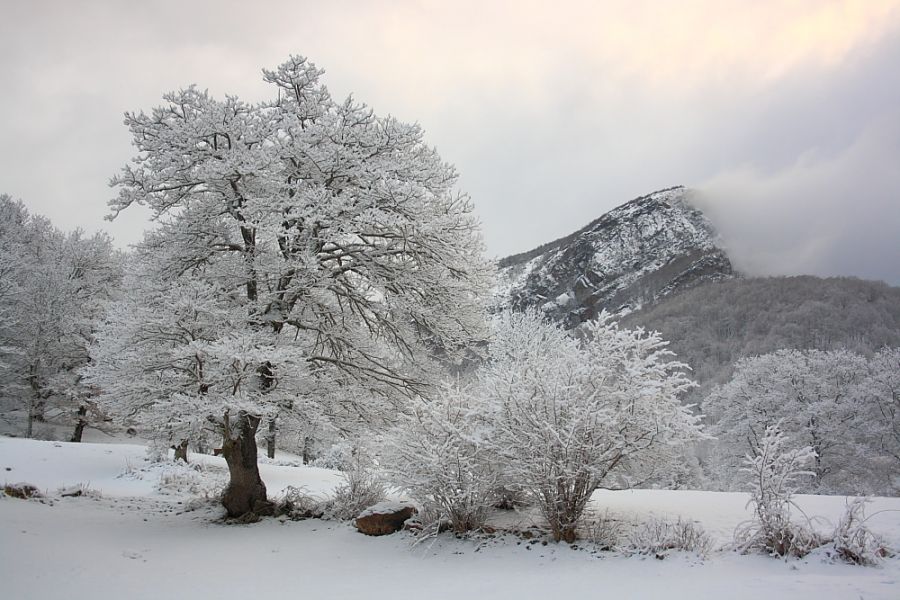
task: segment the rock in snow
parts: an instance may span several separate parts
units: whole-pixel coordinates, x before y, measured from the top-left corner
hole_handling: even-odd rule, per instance
[[[391,534],[401,530],[405,521],[417,513],[417,509],[411,504],[392,501],[384,501],[366,509],[356,518],[355,523],[358,531],[367,535],[377,536]]]

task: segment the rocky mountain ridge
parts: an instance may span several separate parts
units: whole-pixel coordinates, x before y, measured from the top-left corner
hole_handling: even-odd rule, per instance
[[[663,298],[706,282],[729,279],[735,276],[730,260],[720,245],[718,234],[703,213],[689,203],[690,190],[680,186],[658,191],[635,199],[608,212],[576,232],[527,252],[501,259],[498,263],[498,283],[495,289],[494,305],[497,309],[510,308],[514,310],[539,309],[569,328],[594,317],[603,309],[613,312],[626,313],[657,302]]]

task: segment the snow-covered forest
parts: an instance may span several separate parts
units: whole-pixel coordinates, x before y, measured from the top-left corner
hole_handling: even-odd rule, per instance
[[[110,575],[89,562],[127,559],[127,568],[100,597],[212,594],[187,584],[193,571],[230,580],[245,572],[252,580],[214,595],[265,594],[296,584],[298,593],[324,598],[346,568],[373,575],[397,565],[400,579],[372,597],[418,597],[443,568],[502,576],[498,597],[527,597],[529,590],[584,592],[601,580],[622,594],[635,585],[646,595],[714,596],[758,597],[762,594],[889,597],[900,581],[900,329],[900,292],[886,284],[853,280],[811,284],[834,293],[814,298],[803,289],[811,281],[750,278],[703,281],[636,309],[612,305],[575,323],[554,316],[575,298],[498,310],[497,265],[486,255],[474,202],[460,189],[457,173],[428,142],[421,127],[375,111],[352,96],[337,99],[324,84],[324,71],[299,55],[263,73],[269,96],[254,103],[191,86],[166,94],[158,106],[125,114],[134,156],[112,179],[111,220],[142,206],[154,222],[138,245],[119,251],[108,235],[65,230],[6,194],[0,198],[0,468],[5,469],[0,509],[0,589],[22,598],[61,596],[68,583],[61,571],[36,578],[45,551],[60,566],[84,548],[71,567],[89,574],[72,584],[79,596]],[[290,574],[292,557],[265,558],[283,548],[314,573],[308,590]],[[700,589],[685,574],[695,569],[710,576]],[[190,530],[189,553],[170,554]],[[389,543],[357,535],[356,529],[371,536],[399,532]],[[758,581],[735,594],[728,581]],[[440,593],[447,597],[468,593],[451,585]],[[524,575],[540,565],[546,581]],[[636,257],[620,269],[643,270]],[[152,587],[167,572],[177,580]],[[650,575],[665,585],[636,583]]]

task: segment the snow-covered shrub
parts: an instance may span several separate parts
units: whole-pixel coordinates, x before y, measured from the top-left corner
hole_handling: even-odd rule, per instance
[[[600,550],[607,551],[612,551],[618,549],[626,534],[628,528],[626,523],[622,519],[611,516],[609,511],[605,511],[602,515],[586,518],[584,528],[584,539],[596,545]]]
[[[31,484],[23,482],[10,484],[5,484],[2,490],[5,495],[14,498],[22,499],[39,498],[42,496],[37,487]]]
[[[384,481],[368,469],[360,466],[353,469],[343,473],[343,482],[335,488],[333,497],[324,508],[324,514],[326,518],[344,521],[354,519],[364,510],[386,499],[386,487]]]
[[[447,518],[455,531],[461,533],[482,527],[490,510],[494,506],[499,474],[482,441],[487,435],[487,429],[477,411],[483,403],[477,387],[448,383],[443,385],[434,399],[418,398],[412,402],[410,413],[402,416],[386,446],[383,465],[392,483],[404,490],[427,511],[441,516],[435,522]]]
[[[146,448],[146,458],[152,463],[159,463],[168,461],[169,455],[170,445],[165,439],[155,438],[150,440]]]
[[[453,526],[443,510],[433,503],[426,505],[420,506],[417,514],[412,517],[406,522],[405,527],[410,530],[416,533],[416,544],[433,538],[440,533],[452,530]]]
[[[631,466],[650,472],[659,457],[672,448],[702,437],[698,419],[679,400],[679,395],[693,386],[681,363],[671,362],[665,342],[653,333],[618,328],[605,314],[582,327],[579,340],[534,313],[504,315],[497,321],[490,360],[479,375],[479,385],[487,402],[486,419],[492,430],[484,441],[503,466],[505,478],[522,488],[541,510],[556,540],[574,541],[582,514],[593,492],[616,477],[628,478]]]
[[[627,550],[633,553],[653,556],[658,559],[662,559],[671,552],[676,551],[689,552],[704,556],[714,547],[712,540],[699,523],[679,518],[675,522],[663,519],[652,518],[649,521],[642,523],[632,530],[628,536]]]
[[[866,524],[865,505],[869,500],[865,498],[855,498],[848,503],[846,509],[834,531],[832,543],[835,556],[846,562],[862,565],[873,565],[891,553],[884,539],[872,531]]]
[[[342,471],[350,471],[355,467],[356,461],[354,455],[354,448],[349,442],[344,441],[333,444],[311,463],[311,466]]]
[[[795,523],[791,518],[792,497],[803,478],[814,476],[804,468],[816,457],[811,447],[788,449],[789,441],[777,424],[767,427],[759,442],[757,456],[746,456],[743,471],[750,476],[751,496],[747,506],[754,506],[754,520],[740,526],[735,534],[736,547],[742,552],[763,551],[776,556],[804,556],[824,542],[809,526]]]
[[[515,486],[512,482],[507,483],[502,483],[493,490],[493,507],[500,510],[513,510],[527,506],[529,502],[529,498],[526,494],[519,486]]]
[[[156,463],[147,468],[151,472],[159,471],[157,490],[160,494],[186,495],[207,498],[218,496],[225,483],[224,472],[214,472],[202,463],[187,464],[179,461]]]
[[[274,502],[274,516],[283,516],[295,520],[311,518],[320,518],[323,514],[323,505],[322,501],[308,492],[305,488],[292,486],[288,486]]]

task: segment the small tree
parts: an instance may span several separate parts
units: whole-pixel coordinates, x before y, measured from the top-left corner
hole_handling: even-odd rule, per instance
[[[666,343],[654,333],[618,328],[605,313],[583,327],[580,341],[533,313],[503,315],[497,322],[490,360],[478,377],[488,403],[486,418],[493,428],[486,442],[504,466],[508,477],[522,487],[541,509],[556,540],[574,541],[578,523],[593,492],[618,476],[627,476],[629,468],[640,462],[647,466],[661,448],[683,444],[702,437],[697,417],[679,402],[679,395],[694,385],[684,373],[685,365],[669,360],[672,354],[665,349]]]
[[[767,427],[760,439],[758,452],[755,456],[747,455],[742,471],[750,478],[751,496],[747,506],[753,506],[755,518],[752,522],[739,528],[735,537],[738,547],[741,551],[762,550],[777,556],[803,556],[820,544],[821,540],[807,527],[794,523],[791,517],[792,497],[803,479],[814,476],[813,471],[805,470],[815,459],[815,453],[810,446],[788,449],[789,439],[781,432],[779,423]]]

